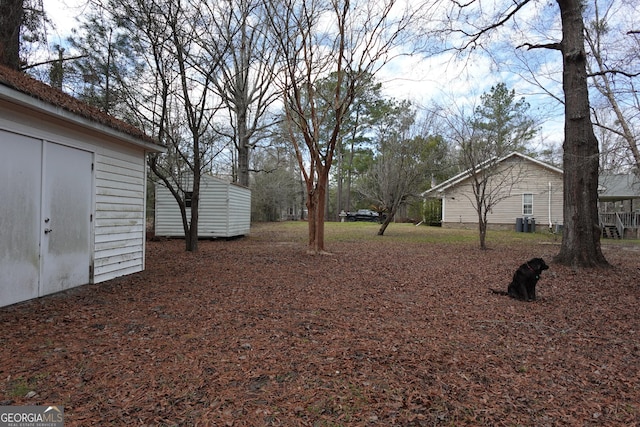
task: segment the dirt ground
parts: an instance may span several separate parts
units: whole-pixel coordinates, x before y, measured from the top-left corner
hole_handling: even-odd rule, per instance
[[[614,268],[579,271],[549,263],[538,285],[539,301],[526,303],[491,293],[488,288],[505,289],[516,267],[529,258],[540,256],[550,261],[558,245],[537,243],[495,243],[490,251],[478,251],[476,242],[434,243],[417,240],[398,241],[385,237],[370,240],[338,239],[327,245],[333,256],[307,255],[303,236],[292,236],[271,226],[257,226],[249,237],[231,241],[201,241],[198,253],[185,253],[182,241],[148,242],[146,272],[0,309],[0,405],[64,405],[65,426],[629,426],[640,425],[640,255],[636,247],[604,246],[604,252]]]

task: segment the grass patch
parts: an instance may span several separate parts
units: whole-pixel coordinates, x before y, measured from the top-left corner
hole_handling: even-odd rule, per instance
[[[32,389],[28,383],[24,378],[21,377],[14,380],[10,381],[8,389],[8,395],[13,398],[24,397]]]
[[[325,222],[325,243],[330,244],[334,242],[376,242],[415,243],[469,244],[480,243],[477,229],[452,229],[420,225],[416,226],[408,223],[393,223],[389,225],[382,237],[377,235],[381,224],[366,222]],[[289,221],[285,222],[258,223],[251,226],[260,229],[261,240],[273,240],[300,243],[304,245],[307,241],[308,225],[306,221]],[[517,233],[513,231],[500,231],[488,230],[487,235],[487,245],[522,243],[534,244],[539,243],[560,243],[562,236],[552,234],[545,231],[534,233]]]

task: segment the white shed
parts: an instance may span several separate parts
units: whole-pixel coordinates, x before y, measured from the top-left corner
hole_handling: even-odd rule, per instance
[[[164,151],[162,147],[138,130],[24,74],[0,66],[0,208],[0,307],[86,284],[100,282],[144,269],[145,241],[146,153]]]
[[[251,211],[251,192],[249,188],[208,175],[203,175],[201,179],[200,191],[198,234],[200,238],[228,238],[248,235],[250,231]],[[184,237],[184,231],[179,206],[174,197],[165,186],[157,183],[155,197],[155,235],[166,237]],[[187,207],[187,217],[190,217],[189,207]]]

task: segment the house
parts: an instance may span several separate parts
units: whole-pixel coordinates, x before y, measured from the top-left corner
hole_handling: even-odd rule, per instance
[[[628,237],[640,238],[640,178],[634,174],[623,174],[601,173],[599,177],[598,191],[600,224],[603,229],[603,237],[619,238]]]
[[[542,226],[557,230],[563,225],[563,170],[517,152],[513,153],[480,165],[473,169],[477,173],[486,173],[491,168],[491,177],[488,187],[497,201],[487,215],[487,227],[491,229],[502,229],[513,230],[526,224]],[[441,226],[453,228],[477,228],[478,220],[471,183],[471,170],[467,170],[422,193],[423,199],[437,199],[441,201]]]
[[[251,213],[251,191],[246,187],[219,179],[210,175],[202,175],[200,185],[199,215],[198,222],[198,234],[200,238],[228,238],[248,235],[250,231]],[[178,203],[168,189],[163,184],[157,184],[155,190],[155,235],[166,237],[184,237],[184,228]],[[185,195],[188,219],[190,217],[189,191]],[[193,188],[189,179],[185,184],[185,188]]]
[[[87,284],[98,283],[144,269],[145,239],[146,154],[164,151],[163,147],[137,129],[19,72],[0,67],[0,232],[0,307]]]

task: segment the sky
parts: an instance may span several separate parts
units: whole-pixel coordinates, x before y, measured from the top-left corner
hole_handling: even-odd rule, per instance
[[[434,103],[442,104],[473,105],[478,103],[481,95],[489,91],[493,85],[504,81],[509,88],[515,89],[518,98],[524,96],[531,106],[530,112],[536,116],[546,116],[541,124],[541,132],[538,139],[534,143],[538,149],[561,145],[562,141],[563,124],[562,109],[557,102],[552,102],[548,96],[540,94],[540,89],[528,83],[515,73],[497,69],[494,61],[483,55],[475,55],[470,58],[457,59],[448,54],[426,59],[419,55],[397,57],[383,68],[376,76],[379,82],[383,83],[385,94],[398,99],[409,99],[415,106],[428,107]],[[78,26],[76,18],[85,13],[87,0],[44,0],[44,7],[56,28],[48,33],[50,46],[56,43],[63,44],[73,28]]]

